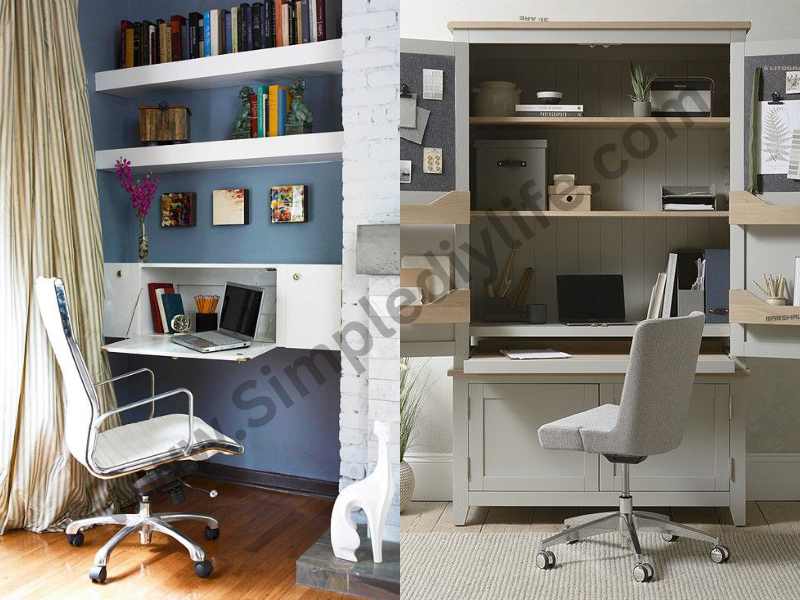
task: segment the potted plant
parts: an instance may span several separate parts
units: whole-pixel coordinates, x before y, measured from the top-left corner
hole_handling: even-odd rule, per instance
[[[138,246],[138,257],[140,262],[146,262],[149,252],[149,242],[145,226],[145,218],[149,211],[158,183],[158,179],[153,177],[151,173],[147,173],[143,179],[134,180],[130,161],[122,157],[115,162],[115,171],[121,186],[130,196],[132,206],[137,215],[139,223]]]
[[[635,65],[631,62],[630,67],[631,83],[633,92],[630,97],[633,101],[633,112],[635,117],[647,117],[651,115],[650,89],[656,75],[646,73],[641,65]]]
[[[415,483],[415,479],[412,467],[404,461],[406,451],[412,441],[414,431],[419,413],[424,400],[424,391],[425,385],[424,381],[420,381],[420,371],[411,369],[408,358],[402,357],[400,363],[400,508],[401,512],[405,509],[413,497]]]

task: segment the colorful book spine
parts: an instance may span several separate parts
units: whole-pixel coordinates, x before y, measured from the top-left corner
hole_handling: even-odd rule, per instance
[[[211,11],[205,11],[203,15],[203,30],[204,52],[204,56],[212,56],[212,28]]]
[[[278,113],[278,93],[281,86],[276,84],[268,86],[268,129],[267,133],[269,137],[274,137],[278,135],[278,128],[279,124]]]
[[[190,13],[188,18],[189,28],[189,50],[190,58],[199,58],[200,56],[198,45],[200,37],[198,30],[202,16],[197,12]]]
[[[132,66],[141,66],[141,23],[139,22],[134,23],[132,28],[133,32],[133,62]]]
[[[150,55],[148,64],[158,64],[159,60],[159,42],[158,29],[155,23],[149,23],[148,28],[149,49]]]
[[[275,46],[275,0],[265,0],[264,5],[265,5],[264,34],[265,48],[271,48]]]
[[[261,18],[261,11],[262,3],[253,3],[251,7],[252,21],[252,28],[253,50],[263,48],[262,41]]]
[[[184,20],[181,24],[180,30],[181,32],[181,58],[184,60],[191,58],[190,53],[189,30],[188,23]]]
[[[316,17],[317,39],[319,41],[324,41],[327,39],[326,34],[326,9],[325,11],[326,0],[315,0],[316,6]]]
[[[257,102],[257,137],[265,137],[265,114],[263,109],[264,107],[264,96],[267,91],[266,85],[259,85],[256,90]]]
[[[239,52],[239,6],[235,6],[230,9],[231,19],[232,50],[232,52]]]
[[[210,26],[211,44],[210,50],[212,57],[220,54],[219,22],[219,9],[212,9],[209,11],[211,24]]]
[[[185,18],[180,15],[173,15],[170,19],[170,30],[171,52],[172,60],[181,60],[183,53],[181,44],[182,40],[181,33],[181,25],[185,22]]]
[[[301,0],[301,6],[302,24],[301,35],[302,43],[308,43],[311,41],[310,36],[310,4],[309,0]]]
[[[232,16],[229,10],[223,11],[224,15],[224,32],[225,40],[224,49],[225,53],[229,54],[233,52],[232,44],[233,40],[232,35]]]
[[[288,90],[284,87],[282,85],[278,92],[278,135],[282,136],[286,134],[286,118],[288,111]]]
[[[252,22],[252,10],[249,4],[246,3],[243,5],[244,9],[244,28],[245,46],[248,51],[253,49]]]
[[[120,23],[120,44],[118,58],[118,64],[119,68],[125,68],[129,66],[127,62],[127,32],[133,24],[129,21],[123,19]]]
[[[297,4],[292,0],[287,2],[288,10],[288,26],[289,32],[288,45],[294,45],[298,43],[297,38],[297,10],[296,12]]]
[[[283,18],[283,4],[282,0],[274,0],[275,13],[275,38],[274,43],[275,47],[284,45],[283,36],[283,31],[284,25]]]
[[[317,26],[316,28],[317,17],[316,0],[309,0],[309,36],[312,43],[318,41],[317,36]]]
[[[257,103],[257,97],[255,93],[251,93],[248,98],[249,102],[250,116],[250,137],[253,138],[257,137],[258,132],[257,117],[258,112]]]

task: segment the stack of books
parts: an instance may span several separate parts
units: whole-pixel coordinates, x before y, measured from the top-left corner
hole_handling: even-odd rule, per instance
[[[250,117],[250,137],[271,137],[287,135],[286,120],[291,104],[292,96],[287,86],[274,84],[272,85],[260,85],[255,88],[256,91],[249,96]]]
[[[712,186],[662,186],[662,209],[665,211],[711,211],[715,210],[715,201],[716,197],[715,188],[712,184]]]
[[[515,108],[516,116],[537,117],[583,117],[583,105],[545,104],[518,104]]]
[[[189,13],[188,17],[174,15],[167,20],[133,22],[121,20],[119,63],[120,68],[148,65],[253,50],[329,40],[341,37],[341,0],[264,0],[263,2],[245,3],[226,9],[215,9]]]

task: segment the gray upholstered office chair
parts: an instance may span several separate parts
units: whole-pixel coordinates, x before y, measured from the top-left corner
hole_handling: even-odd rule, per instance
[[[720,544],[719,539],[698,530],[672,522],[665,515],[633,510],[629,479],[629,466],[641,462],[651,455],[665,453],[680,446],[688,417],[691,394],[704,324],[704,314],[695,311],[688,317],[643,321],[635,329],[620,405],[608,404],[543,425],[538,431],[540,443],[544,448],[570,450],[601,454],[611,462],[621,464],[623,482],[618,511],[577,517],[565,521],[565,527],[561,532],[542,541],[536,557],[537,567],[550,570],[555,564],[555,554],[546,548],[564,542],[570,543],[612,531],[620,531],[627,537],[635,552],[637,561],[633,571],[634,580],[641,582],[650,581],[654,574],[653,566],[643,560],[636,529],[655,529],[665,541],[674,541],[680,535],[714,544],[710,556],[715,563],[725,562],[729,556],[729,550]]]
[[[180,478],[191,470],[192,461],[205,460],[217,453],[235,455],[244,452],[240,444],[218,432],[193,414],[193,395],[187,388],[178,388],[158,395],[154,394],[154,373],[148,369],[139,369],[96,384],[92,381],[73,334],[67,297],[62,280],[39,277],[35,288],[38,307],[61,372],[65,395],[65,438],[71,454],[97,478],[108,479],[136,473],[141,474],[135,484],[140,500],[139,513],[97,516],[70,522],[65,530],[70,545],[81,546],[84,540],[83,530],[95,525],[109,524],[123,527],[97,551],[90,577],[93,582],[102,583],[106,578],[106,569],[110,553],[127,536],[138,530],[141,544],[149,544],[153,531],[172,537],[185,547],[194,563],[195,574],[207,578],[214,568],[202,548],[170,525],[176,521],[194,520],[206,523],[205,538],[211,540],[218,538],[219,525],[216,519],[206,515],[182,513],[150,514],[150,494],[156,491],[168,491],[174,500],[181,500],[184,483]],[[150,374],[151,396],[116,409],[101,414],[95,387],[140,374]],[[112,416],[147,404],[151,406],[149,419],[102,430],[102,426]],[[154,416],[156,402],[175,395],[184,395],[188,402],[188,415],[180,414]]]

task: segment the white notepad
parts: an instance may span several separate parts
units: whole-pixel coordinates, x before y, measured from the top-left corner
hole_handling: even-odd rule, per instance
[[[570,354],[550,349],[546,349],[542,350],[501,350],[501,353],[510,359],[515,360],[548,359],[567,358],[571,357]]]

